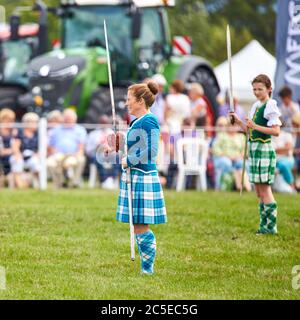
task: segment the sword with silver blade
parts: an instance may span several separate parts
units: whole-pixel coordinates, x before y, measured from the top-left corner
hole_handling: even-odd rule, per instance
[[[231,57],[232,59],[231,44],[231,39],[230,28],[228,24],[227,27],[227,34],[226,32],[227,38],[227,54],[229,69],[229,104],[230,108],[229,113],[233,113],[235,112],[233,96],[233,92],[232,75],[232,64]],[[231,124],[234,124],[234,118],[231,114],[230,117]]]
[[[229,114],[235,112],[233,96],[232,72],[232,64],[231,39],[230,28],[228,24],[227,26],[227,34],[226,32],[227,38],[227,53],[229,68],[229,105],[230,107]],[[244,150],[243,161],[242,175],[241,180],[241,184],[240,195],[242,195],[244,183],[244,179],[246,163],[247,154],[248,150],[247,151],[248,143],[248,130],[246,130],[246,134]],[[232,125],[234,124],[235,120],[233,116],[234,115],[230,115],[230,120]]]
[[[113,125],[114,131],[116,135],[117,133],[116,121],[115,106],[114,96],[113,87],[112,77],[111,68],[110,55],[109,51],[108,40],[106,24],[106,22],[104,19],[104,31],[106,48],[107,60],[108,69],[109,83],[110,93],[112,109]],[[117,143],[117,138],[116,140],[116,145]],[[116,149],[118,149],[117,147]]]
[[[118,153],[119,147],[119,138],[117,134],[116,118],[115,111],[115,104],[114,99],[113,86],[111,68],[109,49],[108,42],[108,38],[106,25],[106,21],[104,19],[104,29],[105,39],[107,58],[108,70],[109,82],[111,101],[112,108],[113,126],[116,137],[116,150]],[[132,200],[131,181],[131,177],[130,168],[126,168],[126,178],[128,194],[129,214],[130,236],[131,258],[132,261],[136,260],[135,259],[135,249],[134,236],[133,215]]]

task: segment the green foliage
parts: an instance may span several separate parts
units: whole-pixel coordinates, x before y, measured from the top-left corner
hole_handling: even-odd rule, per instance
[[[270,52],[274,54],[275,48],[275,21],[276,17],[274,7],[277,0],[253,0],[249,1],[239,0],[234,0],[230,1],[224,0],[207,0],[201,1],[177,0],[177,5],[174,9],[170,9],[170,22],[173,35],[189,35],[193,40],[194,45],[193,50],[194,54],[203,56],[214,64],[218,64],[226,59],[226,25],[229,23],[231,27],[233,53],[238,51],[254,38],[261,42]]]
[[[144,277],[140,275],[140,263],[138,254],[135,262],[130,262],[129,225],[115,222],[115,213],[117,202],[117,193],[100,190],[66,190],[41,192],[32,190],[14,191],[2,189],[0,193],[0,265],[6,268],[7,290],[0,290],[0,299],[174,299],[300,299],[300,291],[292,289],[292,278],[291,271],[294,265],[299,265],[300,230],[299,225],[299,195],[275,195],[279,205],[279,236],[256,236],[255,232],[260,222],[254,193],[244,193],[242,198],[236,193],[203,193],[194,191],[181,193],[171,191],[165,192],[169,223],[153,227],[157,237],[158,251],[155,267],[156,274],[152,277]]]
[[[252,37],[256,39],[272,53],[274,53],[275,31],[276,15],[275,8],[277,0],[252,0],[248,1],[240,0],[204,0],[207,7],[215,5],[214,10],[211,11],[210,18],[210,23],[213,23],[221,17],[225,18],[227,21],[236,31],[241,32],[241,30],[246,29]]]
[[[193,40],[193,53],[205,57],[215,65],[226,59],[226,41],[225,30],[228,23],[231,25],[233,53],[237,52],[253,38],[257,39],[267,49],[274,54],[275,48],[275,18],[276,20],[275,8],[276,0],[252,0],[250,1],[240,0],[177,0],[175,8],[169,9],[169,15],[172,35],[189,35]],[[7,10],[7,17],[11,14],[16,6],[32,5],[34,0],[2,0]],[[50,26],[49,31],[51,40],[60,37],[58,19],[50,14],[49,19]],[[37,21],[37,14],[22,14],[22,21]],[[59,5],[59,0],[43,0],[50,8]]]
[[[17,7],[32,7],[36,1],[32,0],[2,0],[1,3],[5,8],[6,12],[6,22],[9,23],[9,18],[15,11]],[[54,39],[60,38],[60,34],[58,26],[58,22],[57,18],[52,14],[48,14],[49,29],[48,27],[49,33],[49,37],[50,43]],[[38,12],[23,11],[20,15],[21,19],[21,23],[32,22],[38,22]],[[42,0],[48,7],[55,7],[59,5],[60,0]]]
[[[200,54],[203,56],[208,56],[207,51],[211,48],[211,44],[210,27],[208,23],[208,16],[206,11],[199,8],[197,10],[191,0],[190,3],[183,5],[179,0],[179,4],[175,8],[169,9],[170,24],[172,35],[188,35],[192,38],[193,42],[193,52],[196,54]]]

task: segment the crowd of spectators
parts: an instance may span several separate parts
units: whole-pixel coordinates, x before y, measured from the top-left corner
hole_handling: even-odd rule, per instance
[[[166,92],[167,81],[162,75],[158,74],[153,76],[152,80],[156,81],[159,87],[159,91],[155,102],[151,108],[151,112],[156,115],[161,126],[161,143],[158,159],[158,166],[161,176],[162,183],[168,188],[175,188],[178,166],[176,159],[176,142],[183,137],[192,137],[206,140],[209,146],[209,155],[207,161],[207,172],[208,186],[217,190],[241,189],[241,182],[245,136],[238,127],[231,125],[228,118],[229,106],[229,99],[227,93],[218,110],[213,110],[212,106],[206,96],[203,87],[197,83],[191,83],[186,85],[180,80],[173,81]],[[96,166],[101,186],[108,189],[117,188],[121,170],[119,154],[113,153],[107,156],[102,151],[107,143],[107,137],[113,132],[111,124],[111,117],[103,115],[99,118],[99,127],[91,130],[78,123],[76,112],[71,109],[67,109],[62,112],[55,110],[49,113],[47,117],[48,128],[47,139],[47,173],[56,188],[67,187],[82,187],[84,174],[87,174],[91,164]],[[1,109],[0,114],[0,186],[7,184],[16,188],[31,186],[38,189],[40,166],[38,130],[39,117],[34,113],[26,113],[22,119],[22,126],[15,127],[15,113],[9,109]],[[279,137],[272,139],[277,153],[277,168],[279,179],[274,182],[278,184],[278,191],[285,183],[285,191],[292,192],[299,188],[295,179],[300,172],[300,115],[299,104],[292,101],[292,92],[288,87],[284,87],[279,93],[280,101],[279,105],[282,116],[283,130]],[[235,110],[243,120],[246,116],[246,111],[239,103],[235,95],[234,100]],[[243,188],[248,191],[252,189],[246,171]],[[186,188],[195,188],[195,179],[189,177],[186,182]]]

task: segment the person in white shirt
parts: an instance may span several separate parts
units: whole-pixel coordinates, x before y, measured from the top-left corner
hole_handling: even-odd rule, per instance
[[[162,125],[163,124],[165,120],[164,116],[165,110],[165,102],[164,89],[167,84],[167,82],[164,76],[160,74],[155,74],[152,78],[153,81],[157,83],[158,87],[158,93],[156,96],[154,104],[151,106],[150,110],[158,119],[160,125]]]
[[[184,83],[180,80],[174,80],[170,86],[169,93],[166,98],[166,107],[165,114],[166,122],[168,125],[170,130],[170,134],[175,136],[180,134],[182,125],[184,119],[191,116],[190,100],[187,95],[183,93],[184,91]]]
[[[277,137],[272,137],[272,142],[277,156],[276,167],[279,171],[279,172],[283,177],[286,182],[294,189],[294,177],[292,171],[295,164],[295,160],[293,156],[294,140],[292,134],[289,132],[282,130],[280,135]]]
[[[297,173],[300,174],[300,113],[293,116],[292,119],[293,130],[294,144],[293,154],[295,159],[297,169]],[[296,183],[296,188],[299,190],[300,183]],[[297,180],[300,181],[300,179]]]
[[[184,83],[180,80],[174,80],[170,86],[169,93],[166,98],[165,118],[167,127],[169,132],[169,141],[165,148],[168,148],[170,157],[170,162],[168,170],[168,179],[167,186],[171,187],[173,179],[173,175],[177,169],[177,165],[175,164],[176,142],[181,138],[182,134],[181,132],[184,119],[191,117],[191,113],[190,100],[188,96],[183,93],[185,88]]]
[[[282,119],[286,128],[286,129],[292,127],[292,116],[300,112],[299,104],[293,101],[292,100],[292,91],[289,87],[285,86],[279,92],[279,96],[281,99],[282,103],[279,107],[281,114]]]
[[[203,99],[204,91],[203,87],[200,84],[196,83],[191,83],[188,88],[188,92],[191,103],[191,107],[192,123],[197,126],[203,126],[207,125],[207,104],[205,100]]]

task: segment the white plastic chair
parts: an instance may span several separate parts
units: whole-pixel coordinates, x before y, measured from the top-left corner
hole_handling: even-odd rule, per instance
[[[183,138],[178,140],[176,145],[177,149],[178,165],[178,171],[176,191],[182,191],[185,187],[185,175],[198,175],[197,188],[204,191],[207,190],[207,186],[206,173],[207,169],[208,147],[208,143],[205,139],[193,138]]]
[[[157,168],[159,172],[163,172],[161,173],[167,174],[168,168],[168,161],[166,158],[166,150],[167,152],[164,141],[161,139],[159,143],[158,153],[157,162]]]

